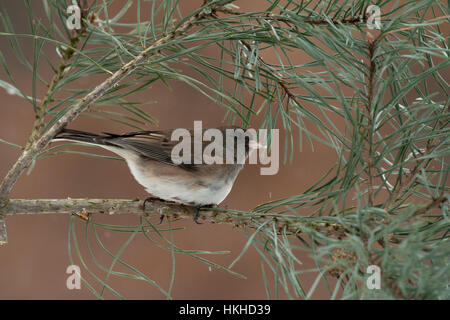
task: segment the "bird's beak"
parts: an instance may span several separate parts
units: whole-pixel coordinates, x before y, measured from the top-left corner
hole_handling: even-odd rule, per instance
[[[267,146],[254,140],[251,140],[249,143],[249,147],[252,149],[266,149],[267,147]]]

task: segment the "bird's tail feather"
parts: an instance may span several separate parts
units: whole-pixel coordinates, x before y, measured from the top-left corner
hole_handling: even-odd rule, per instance
[[[105,143],[105,137],[100,135],[82,131],[70,129],[64,129],[59,133],[57,134],[53,140],[54,141],[65,140],[81,142],[100,145],[104,145]]]

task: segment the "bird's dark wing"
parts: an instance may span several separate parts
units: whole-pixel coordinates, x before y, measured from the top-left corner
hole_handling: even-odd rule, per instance
[[[170,141],[171,131],[142,131],[140,132],[132,132],[121,135],[106,133],[109,136],[104,139],[105,143],[134,151],[140,155],[166,164],[180,166],[186,169],[195,169],[194,164],[176,164],[172,161],[171,154],[173,148],[179,141]]]

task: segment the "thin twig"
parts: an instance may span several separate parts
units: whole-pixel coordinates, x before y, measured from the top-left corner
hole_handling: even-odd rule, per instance
[[[445,196],[439,196],[431,201],[430,203],[423,207],[416,210],[413,214],[413,216],[417,216],[422,215],[426,213],[430,210],[440,206],[444,203],[448,201],[448,198]]]
[[[36,110],[36,118],[29,139],[27,146],[28,147],[34,142],[39,139],[40,132],[44,126],[44,121],[47,111],[48,104],[50,103],[54,92],[57,86],[67,73],[69,69],[69,63],[75,53],[74,49],[76,49],[82,37],[86,31],[86,26],[84,21],[80,30],[72,30],[70,37],[70,47],[67,47],[62,53],[62,57],[58,67],[55,74],[52,79],[48,87],[48,89],[43,100]],[[84,16],[88,10],[87,8],[81,7],[81,11]]]
[[[367,89],[367,105],[366,105],[368,124],[367,123],[368,145],[367,170],[368,180],[367,178],[368,197],[368,205],[372,208],[374,201],[374,192],[373,188],[374,184],[373,180],[375,175],[375,163],[373,145],[374,123],[373,119],[375,112],[375,108],[373,105],[374,89],[374,85],[376,70],[376,64],[374,59],[376,46],[376,41],[369,41],[368,44],[369,73],[367,79],[366,85]]]
[[[0,215],[0,246],[6,244],[7,242],[7,234],[6,225],[5,216],[1,214]]]

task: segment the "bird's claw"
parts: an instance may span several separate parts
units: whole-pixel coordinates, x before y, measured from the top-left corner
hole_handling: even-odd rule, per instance
[[[194,215],[193,220],[196,224],[204,224],[198,221],[199,216],[199,212],[201,207],[196,207]]]
[[[143,208],[144,214],[148,215],[146,213],[146,203],[152,201],[164,201],[164,200],[157,197],[149,197],[145,199],[143,203]],[[159,226],[161,223],[162,225],[162,223],[164,219],[165,215],[161,215],[160,218]]]
[[[200,210],[201,209],[205,209],[212,208],[216,205],[202,205],[204,206],[199,206],[195,207],[195,211],[193,219],[196,224],[202,224],[204,223],[198,222],[198,220],[200,216],[199,214]]]

